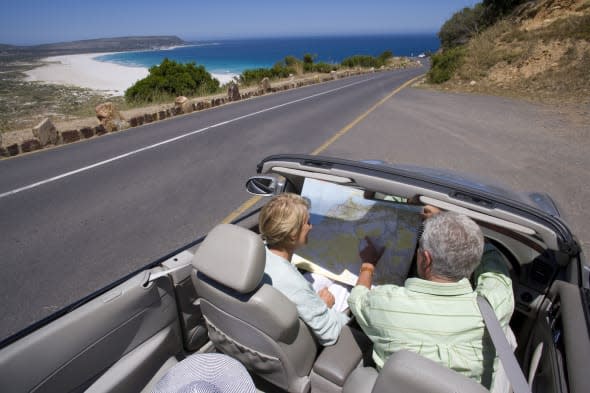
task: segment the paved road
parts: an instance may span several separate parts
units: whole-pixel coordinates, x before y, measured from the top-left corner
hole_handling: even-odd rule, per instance
[[[0,162],[0,220],[3,232],[0,238],[1,261],[0,299],[3,314],[0,323],[0,337],[4,337],[130,272],[201,236],[248,198],[243,186],[247,177],[255,173],[256,163],[264,156],[277,153],[310,153],[333,135],[407,80],[423,73],[423,69],[409,70],[365,75],[266,96],[152,124],[88,141]]]

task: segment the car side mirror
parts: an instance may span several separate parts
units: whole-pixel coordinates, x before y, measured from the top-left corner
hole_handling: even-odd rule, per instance
[[[247,180],[246,187],[247,190],[250,194],[262,196],[271,196],[280,194],[284,191],[286,182],[284,177],[280,176],[275,176],[267,175],[265,176],[255,176],[251,177]]]

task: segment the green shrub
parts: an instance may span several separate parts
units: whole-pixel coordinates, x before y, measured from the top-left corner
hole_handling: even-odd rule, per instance
[[[293,56],[286,56],[283,60],[276,63],[270,68],[247,69],[242,72],[239,78],[240,83],[246,86],[259,83],[262,79],[266,77],[270,79],[286,78],[295,74],[299,75],[307,72],[328,73],[334,70],[338,70],[341,65],[322,62],[318,63],[313,63],[318,56],[306,53],[303,57],[303,61]],[[365,56],[353,56],[343,60],[342,65],[346,67],[379,67],[385,64],[393,55],[391,51],[384,51],[379,57]]]
[[[213,78],[209,72],[202,66],[197,66],[194,62],[185,64],[178,63],[165,58],[159,66],[154,66],[149,69],[149,75],[126,90],[125,95],[126,100],[133,102],[151,102],[158,101],[166,97],[175,97],[180,95],[189,96],[195,96],[209,94],[217,92],[219,88],[219,81]]]
[[[377,68],[385,65],[388,60],[393,57],[392,51],[385,51],[377,57],[370,56],[366,55],[357,55],[346,58],[341,62],[341,66],[352,68],[357,67],[361,67],[368,68],[373,67]]]
[[[278,62],[270,68],[265,68],[247,69],[242,72],[239,78],[241,84],[246,85],[250,85],[258,83],[266,77],[270,79],[285,78],[291,74],[295,73],[295,68],[286,65],[287,63],[292,64],[300,64],[292,62],[293,57],[288,57],[282,62]]]
[[[313,54],[306,53],[303,57],[303,71],[306,72],[314,72],[315,67],[314,66],[314,61],[316,57],[317,59],[317,55],[311,55]]]
[[[240,83],[246,85],[250,85],[255,83],[259,83],[264,77],[273,78],[273,74],[272,69],[266,68],[257,68],[255,69],[247,69],[242,72],[239,78],[240,79]]]
[[[312,70],[313,72],[324,73],[330,73],[330,72],[338,69],[340,67],[336,64],[331,64],[323,62],[313,64]]]
[[[429,82],[439,84],[449,80],[461,64],[466,50],[462,47],[455,47],[457,48],[448,49],[441,53],[433,55],[431,68],[428,73],[428,78]]]
[[[393,54],[392,51],[388,50],[386,51],[385,51],[378,56],[378,58],[384,65],[389,59],[393,58]]]

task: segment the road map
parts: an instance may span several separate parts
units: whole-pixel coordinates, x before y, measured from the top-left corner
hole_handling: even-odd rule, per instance
[[[365,236],[369,236],[376,246],[385,246],[385,251],[376,268],[374,279],[374,285],[389,283],[403,285],[409,271],[416,245],[418,230],[421,224],[421,207],[384,200],[366,199],[362,190],[352,188],[312,179],[306,179],[301,195],[311,201],[310,217],[313,228],[310,233],[308,244],[296,251],[298,255],[338,276],[347,270],[355,275],[359,273],[360,265],[359,252],[365,245]],[[355,285],[348,282],[341,280],[349,285]]]

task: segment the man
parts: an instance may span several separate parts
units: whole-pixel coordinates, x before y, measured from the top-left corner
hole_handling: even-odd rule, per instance
[[[514,308],[512,287],[507,268],[499,252],[491,246],[484,247],[483,235],[478,225],[466,216],[453,213],[425,214],[427,218],[417,252],[417,278],[408,278],[404,286],[388,285],[377,286],[371,289],[373,271],[384,250],[376,250],[371,242],[360,252],[362,263],[357,284],[352,290],[348,300],[350,308],[358,323],[373,343],[373,356],[377,369],[381,369],[387,359],[392,353],[403,349],[410,350],[446,366],[479,382],[489,389],[492,381],[495,352],[490,341],[483,341],[485,326],[476,301],[477,294],[484,296],[491,304],[502,326],[506,331]],[[468,279],[474,272],[475,291]]]

